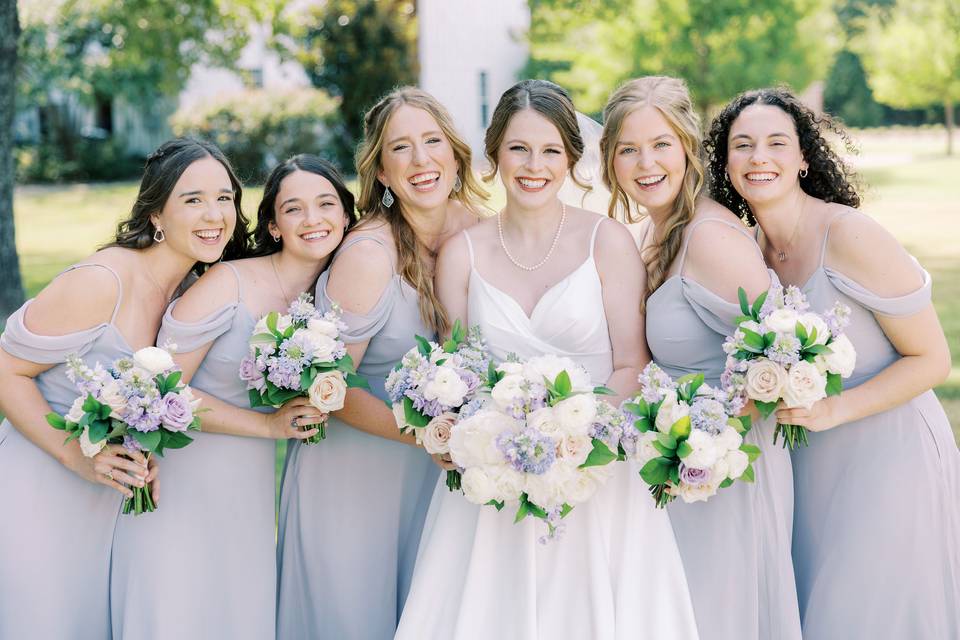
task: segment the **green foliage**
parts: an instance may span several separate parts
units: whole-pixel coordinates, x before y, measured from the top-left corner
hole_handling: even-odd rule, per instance
[[[615,0],[587,5],[566,0],[535,0],[531,2],[530,61],[525,71],[528,76],[549,78],[571,90],[580,111],[599,113],[611,88],[632,77],[655,74],[685,78],[702,113],[745,89],[785,82],[801,89],[817,78],[836,48],[832,36],[834,17],[826,0],[715,0],[709,3],[696,0]]]
[[[272,165],[296,153],[311,153],[339,161],[337,149],[342,134],[339,110],[339,101],[316,89],[301,89],[280,93],[270,91],[252,90],[218,98],[198,107],[180,110],[171,117],[171,125],[176,135],[188,135],[209,140],[217,144],[231,160],[242,179],[262,182]]]
[[[292,27],[294,56],[301,62],[314,85],[342,98],[342,115],[348,137],[347,150],[362,136],[363,114],[377,99],[397,86],[416,83],[418,74],[415,9],[412,0],[329,0],[312,9]]]

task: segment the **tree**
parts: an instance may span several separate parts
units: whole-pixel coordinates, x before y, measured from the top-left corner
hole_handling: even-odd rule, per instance
[[[581,111],[599,113],[610,90],[628,78],[657,73],[685,78],[702,115],[742,90],[784,82],[801,89],[822,76],[836,46],[832,36],[835,19],[826,0],[612,0],[602,3],[580,3],[569,0],[531,0],[530,61],[526,72],[533,77],[549,77],[572,91]]]
[[[947,155],[953,155],[954,108],[960,99],[960,5],[954,0],[899,0],[891,10],[875,9],[869,12],[863,20],[861,34],[853,41],[853,47],[860,55],[866,69],[869,84],[878,101],[900,109],[942,105],[947,134]]]
[[[15,239],[15,229],[13,213],[14,166],[13,161],[13,119],[15,110],[17,46],[20,30],[16,0],[0,0],[0,277],[3,281],[0,291],[0,318],[4,319],[22,303],[24,294]]]
[[[294,27],[292,48],[296,57],[303,65],[313,85],[342,98],[342,113],[348,139],[344,143],[349,150],[362,134],[364,113],[377,99],[397,86],[416,83],[418,76],[415,9],[414,2],[407,0],[330,0],[315,8],[299,21],[301,28]]]

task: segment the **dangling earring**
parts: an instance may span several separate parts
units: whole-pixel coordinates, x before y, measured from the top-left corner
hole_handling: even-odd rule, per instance
[[[458,174],[456,174],[455,179],[453,186],[453,190],[458,193],[461,191],[463,185],[460,177],[458,172]]]
[[[799,175],[800,178],[806,178],[808,174],[808,169],[804,168],[800,170]]]
[[[384,193],[381,199],[381,204],[387,208],[391,207],[394,203],[395,199],[389,188],[390,187],[385,187]]]
[[[153,235],[153,239],[155,243],[162,243],[165,239],[165,234],[162,228],[157,227]]]

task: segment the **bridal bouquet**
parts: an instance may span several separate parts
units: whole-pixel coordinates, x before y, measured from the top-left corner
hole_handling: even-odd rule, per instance
[[[603,387],[593,388],[586,370],[567,358],[547,355],[520,362],[507,361],[490,370],[490,397],[468,405],[452,428],[448,444],[452,459],[463,471],[462,486],[466,499],[475,504],[495,506],[499,510],[508,504],[517,506],[516,523],[530,515],[546,521],[549,534],[540,540],[544,543],[562,533],[560,521],[576,505],[588,500],[609,475],[608,463],[617,459],[617,454],[596,436],[600,435],[595,425],[599,414],[617,412],[596,397],[611,392]]]
[[[451,339],[439,345],[419,336],[415,336],[417,346],[406,353],[386,379],[385,388],[390,400],[394,415],[401,432],[413,432],[418,443],[431,455],[449,453],[449,441],[451,430],[464,406],[476,398],[486,382],[490,361],[477,326],[466,332],[458,319],[453,326]],[[461,489],[461,473],[457,470],[447,471],[447,487],[452,491]]]
[[[185,432],[200,429],[200,419],[196,415],[200,400],[194,397],[189,386],[180,383],[182,373],[176,366],[168,350],[155,347],[146,347],[135,352],[132,356],[118,359],[105,369],[99,362],[91,370],[76,353],[67,358],[67,376],[81,392],[64,417],[52,412],[45,417],[54,428],[68,432],[67,442],[78,438],[83,454],[88,457],[96,456],[107,444],[121,444],[128,450],[163,456],[165,449],[180,449],[193,441]],[[134,495],[124,501],[123,513],[139,514],[156,509],[148,486],[131,488]]]
[[[803,407],[808,409],[823,397],[840,394],[843,388],[842,379],[852,375],[856,361],[856,350],[843,332],[849,321],[850,308],[838,302],[823,315],[808,311],[809,304],[801,291],[792,285],[784,289],[776,284],[769,291],[761,294],[751,306],[743,289],[738,289],[742,316],[738,318],[736,332],[725,340],[723,348],[728,357],[722,381],[729,393],[754,401],[761,415],[766,419],[782,400],[787,408]],[[801,426],[777,424],[774,436],[774,444],[782,435],[785,447],[807,446],[807,430]]]
[[[750,416],[736,417],[743,405],[742,399],[705,384],[703,374],[689,374],[674,381],[655,364],[651,362],[640,375],[641,391],[632,401],[624,404],[624,408],[636,416],[634,426],[639,435],[632,447],[634,458],[644,465],[639,474],[649,486],[657,507],[662,508],[678,496],[688,503],[707,500],[721,488],[729,487],[737,478],[751,483],[754,479],[752,463],[761,453],[758,447],[744,443],[742,435],[750,429]]]
[[[287,313],[270,312],[258,321],[249,340],[249,354],[242,359],[239,374],[240,378],[247,383],[251,407],[271,406],[278,407],[296,397],[308,397],[312,405],[324,414],[342,409],[347,387],[369,388],[366,380],[356,374],[353,362],[338,334],[346,328],[335,311],[322,314],[314,307],[311,294],[304,293],[291,303]],[[318,433],[303,441],[308,444],[314,444],[325,438],[325,424],[320,424]],[[312,426],[302,425],[300,431],[311,430]]]

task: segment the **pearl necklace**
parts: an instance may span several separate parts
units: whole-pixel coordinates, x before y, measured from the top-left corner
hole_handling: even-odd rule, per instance
[[[556,247],[565,221],[566,213],[566,204],[561,202],[561,219],[549,250],[540,262],[532,266],[528,266],[521,263],[511,255],[505,243],[503,234],[502,223],[502,212],[497,215],[497,224],[500,244],[505,254],[514,265],[519,268],[528,271],[533,271],[539,269],[548,261]]]

